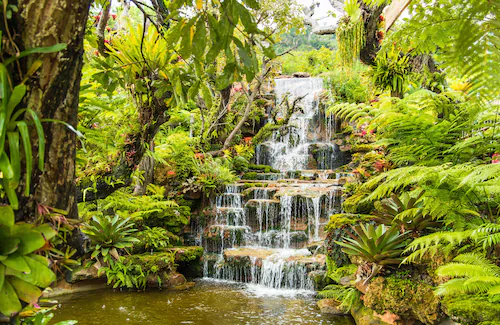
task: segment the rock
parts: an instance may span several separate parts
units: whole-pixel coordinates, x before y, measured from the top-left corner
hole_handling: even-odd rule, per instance
[[[311,77],[310,73],[304,72],[296,72],[292,74],[293,78],[307,78]]]
[[[185,277],[182,274],[175,272],[168,274],[168,278],[163,284],[162,282],[162,286],[166,288],[170,288],[178,286],[183,285],[187,282]]]
[[[98,275],[98,271],[94,266],[87,268],[82,267],[67,273],[66,280],[69,283],[73,283],[81,281],[88,280],[96,279],[104,277],[104,273],[100,275]]]
[[[174,286],[168,289],[175,291],[181,291],[189,289],[195,286],[197,284],[194,282],[186,282],[186,283],[179,285]]]
[[[356,325],[391,325],[375,315],[376,313],[370,309],[365,307],[361,301],[351,308],[351,314],[355,321]]]
[[[319,291],[321,290],[328,285],[333,283],[333,279],[332,281],[331,278],[327,276],[327,271],[325,270],[315,270],[310,272],[309,271],[308,277],[313,281],[315,290]]]
[[[341,302],[335,299],[329,298],[325,298],[327,299],[322,299],[317,302],[317,305],[322,313],[327,314],[340,315],[344,315],[348,314],[348,312],[346,308],[342,306],[341,308]]]

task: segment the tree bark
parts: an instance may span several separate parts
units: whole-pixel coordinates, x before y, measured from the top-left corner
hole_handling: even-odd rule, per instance
[[[59,53],[30,56],[24,61],[23,69],[28,69],[35,59],[40,59],[43,63],[36,76],[29,84],[29,92],[25,100],[26,106],[36,111],[42,119],[54,119],[66,122],[76,129],[77,123],[80,84],[84,50],[83,43],[86,23],[88,16],[91,0],[20,0],[15,33],[20,36],[17,43],[21,49],[27,49],[43,46],[49,46],[59,43],[66,43],[68,47]],[[59,123],[44,123],[44,129],[46,142],[45,153],[45,171],[41,173],[36,165],[38,161],[34,160],[35,166],[32,185],[32,197],[24,200],[20,205],[25,211],[26,219],[34,217],[37,211],[35,203],[67,211],[70,218],[77,218],[78,214],[75,196],[76,192],[75,179],[76,135],[65,126]]]
[[[112,0],[108,0],[108,1],[104,6],[102,10],[101,14],[97,28],[97,37],[98,49],[100,54],[106,57],[108,56],[108,53],[106,53],[105,41],[105,37],[106,27],[109,20],[109,16],[111,7],[111,4]]]

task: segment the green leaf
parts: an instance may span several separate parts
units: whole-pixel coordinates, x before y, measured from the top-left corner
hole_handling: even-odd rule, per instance
[[[45,144],[45,140],[43,127],[39,118],[36,112],[31,109],[27,109],[27,112],[30,113],[33,120],[38,137],[38,154],[39,160],[38,167],[40,171],[44,171],[44,162]]]
[[[14,253],[9,255],[7,259],[5,259],[2,263],[7,267],[16,271],[27,273],[30,273],[30,269],[28,265],[22,256],[17,252]]]
[[[40,53],[51,53],[58,52],[66,48],[68,46],[67,45],[63,43],[59,43],[52,46],[44,47],[39,47],[26,50],[21,52],[18,56],[9,58],[8,59],[3,62],[6,66],[15,61],[31,54]]]
[[[7,316],[12,316],[19,312],[23,308],[14,290],[11,285],[8,281],[4,281],[2,288],[0,290],[0,313]]]
[[[6,269],[6,275],[11,275],[16,277],[29,283],[39,287],[44,288],[48,287],[50,284],[56,280],[56,276],[47,266],[28,256],[24,256],[24,258],[31,270],[30,274],[27,274],[10,269]]]
[[[9,206],[0,206],[0,225],[3,225],[9,227],[7,228],[12,228],[13,224],[14,226],[15,218],[14,213],[11,207]]]
[[[48,224],[44,224],[34,228],[34,230],[42,234],[46,241],[50,240],[51,239],[57,235],[57,231],[51,226]]]
[[[201,86],[201,95],[208,109],[211,109],[212,107],[213,100],[212,99],[212,94],[209,88],[205,83],[201,83],[200,88]]]
[[[13,208],[11,209],[17,210],[19,205],[18,200],[17,194],[15,190],[9,187],[9,180],[6,178],[5,177],[2,181],[4,190],[7,195],[10,205]]]
[[[19,299],[27,303],[31,304],[35,304],[38,300],[41,295],[42,295],[42,291],[37,287],[20,279],[15,277],[10,277],[9,281],[17,295]]]
[[[27,124],[23,120],[16,123],[23,141],[23,145],[25,153],[26,176],[25,181],[25,195],[28,196],[30,192],[32,169],[33,160],[32,155],[32,151],[29,132]]]
[[[0,263],[0,288],[4,287],[3,286],[3,285],[5,278],[5,267],[4,265]]]
[[[19,133],[15,132],[8,132],[7,135],[9,143],[10,160],[11,164],[14,174],[11,181],[9,183],[11,188],[16,188],[19,184],[21,169],[20,153],[19,142]]]
[[[15,87],[14,88],[9,99],[9,101],[7,107],[7,119],[9,119],[13,112],[16,107],[20,104],[26,93],[27,87],[25,84],[20,84]]]
[[[12,179],[14,176],[14,171],[11,165],[8,157],[6,152],[4,150],[0,156],[0,170],[2,171],[4,179]]]
[[[203,18],[199,18],[196,24],[196,29],[193,40],[193,53],[196,57],[201,58],[204,53],[206,46],[207,36],[205,22]]]
[[[257,0],[243,0],[243,3],[248,6],[252,9],[256,9],[255,10],[260,8],[260,6]]]
[[[20,233],[16,231],[13,235],[20,239],[20,242],[18,250],[19,254],[26,255],[35,251],[41,248],[45,245],[45,240],[41,233],[33,230],[27,230],[24,226],[24,230]]]

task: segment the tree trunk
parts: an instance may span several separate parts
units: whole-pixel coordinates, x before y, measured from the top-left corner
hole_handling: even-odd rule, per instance
[[[42,119],[54,119],[66,122],[76,129],[77,123],[80,84],[84,50],[83,43],[86,23],[90,6],[90,0],[19,0],[19,11],[16,17],[18,23],[13,34],[21,35],[17,42],[20,49],[28,49],[43,46],[49,46],[59,43],[66,43],[68,47],[59,53],[29,56],[25,62],[23,69],[29,68],[36,58],[43,62],[35,77],[29,84],[29,92],[25,100],[28,107],[34,109]],[[65,126],[59,123],[44,123],[46,144],[45,153],[45,172],[39,172],[36,165],[36,158],[32,186],[33,196],[20,204],[26,214],[25,219],[34,217],[37,211],[35,203],[68,211],[68,217],[77,218],[78,214],[75,196],[76,192],[75,179],[76,135]]]
[[[142,158],[137,168],[143,173],[143,178],[142,182],[137,182],[134,188],[133,194],[137,196],[146,195],[147,186],[153,182],[154,178],[154,164],[155,160],[152,156],[145,154]],[[154,140],[150,144],[150,150],[154,153]]]

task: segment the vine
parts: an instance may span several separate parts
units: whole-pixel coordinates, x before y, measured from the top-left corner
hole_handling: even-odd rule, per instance
[[[365,41],[364,33],[365,35],[364,23],[359,6],[355,0],[346,1],[345,10],[347,15],[340,19],[339,24],[336,30],[336,34],[338,42],[338,51],[342,67],[351,67],[356,59],[359,58],[361,49],[364,45]]]

